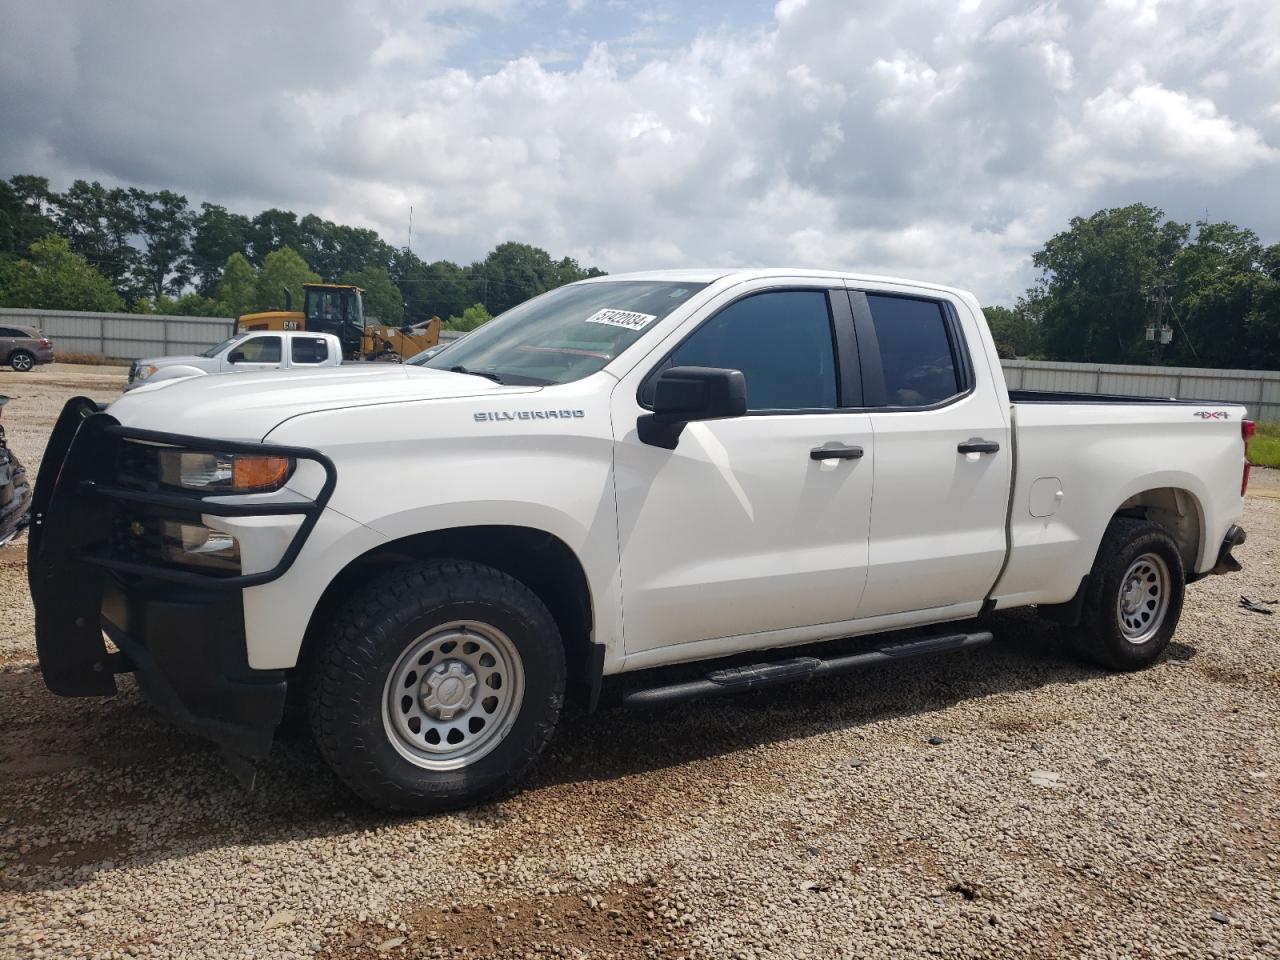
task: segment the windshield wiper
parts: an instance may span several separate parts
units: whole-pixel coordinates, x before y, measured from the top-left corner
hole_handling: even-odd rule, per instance
[[[499,375],[489,372],[468,369],[464,366],[460,365],[456,365],[449,368],[450,372],[470,375],[482,377],[489,379],[499,384],[503,384],[504,382]]]

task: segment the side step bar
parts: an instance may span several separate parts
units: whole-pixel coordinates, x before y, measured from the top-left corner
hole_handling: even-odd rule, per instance
[[[775,686],[790,682],[834,675],[907,658],[934,654],[986,645],[994,639],[991,632],[983,631],[901,640],[859,653],[823,659],[812,657],[797,657],[780,661],[725,668],[710,672],[702,679],[628,691],[621,696],[622,705],[629,708],[643,708],[663,706],[691,699],[729,694]]]

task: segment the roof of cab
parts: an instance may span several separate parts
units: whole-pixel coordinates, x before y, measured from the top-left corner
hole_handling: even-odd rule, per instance
[[[794,267],[771,268],[708,268],[657,270],[604,275],[580,281],[586,283],[616,281],[660,281],[710,284],[722,280],[741,282],[772,277],[802,277],[840,279],[869,284],[891,284],[914,287],[924,290],[948,293],[978,303],[972,293],[955,287],[913,279]]]

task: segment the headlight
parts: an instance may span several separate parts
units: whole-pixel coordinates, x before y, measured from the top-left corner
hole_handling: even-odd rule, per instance
[[[162,484],[192,490],[224,494],[267,492],[279,489],[286,483],[294,468],[295,460],[285,457],[211,453],[176,450],[160,451],[160,476]]]
[[[154,365],[144,365],[137,368],[135,375],[130,382],[144,381],[157,371],[158,367]]]
[[[174,563],[211,568],[237,573],[241,570],[239,546],[235,538],[229,534],[200,525],[173,521],[162,521],[161,555],[163,560]]]

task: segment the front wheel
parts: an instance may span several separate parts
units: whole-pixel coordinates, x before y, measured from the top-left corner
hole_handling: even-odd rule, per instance
[[[507,789],[526,773],[554,731],[563,701],[565,674],[563,646],[556,624],[539,598],[523,584],[492,568],[470,562],[438,561],[403,567],[353,597],[341,610],[325,639],[310,680],[309,711],[314,737],[325,760],[352,790],[374,806],[393,810],[431,812],[474,803]]]
[[[1077,647],[1084,656],[1105,667],[1118,670],[1137,670],[1154,662],[1168,645],[1180,617],[1185,591],[1185,573],[1178,547],[1166,531],[1157,524],[1132,518],[1114,518],[1106,529],[1087,587],[1082,619],[1076,635]]]

